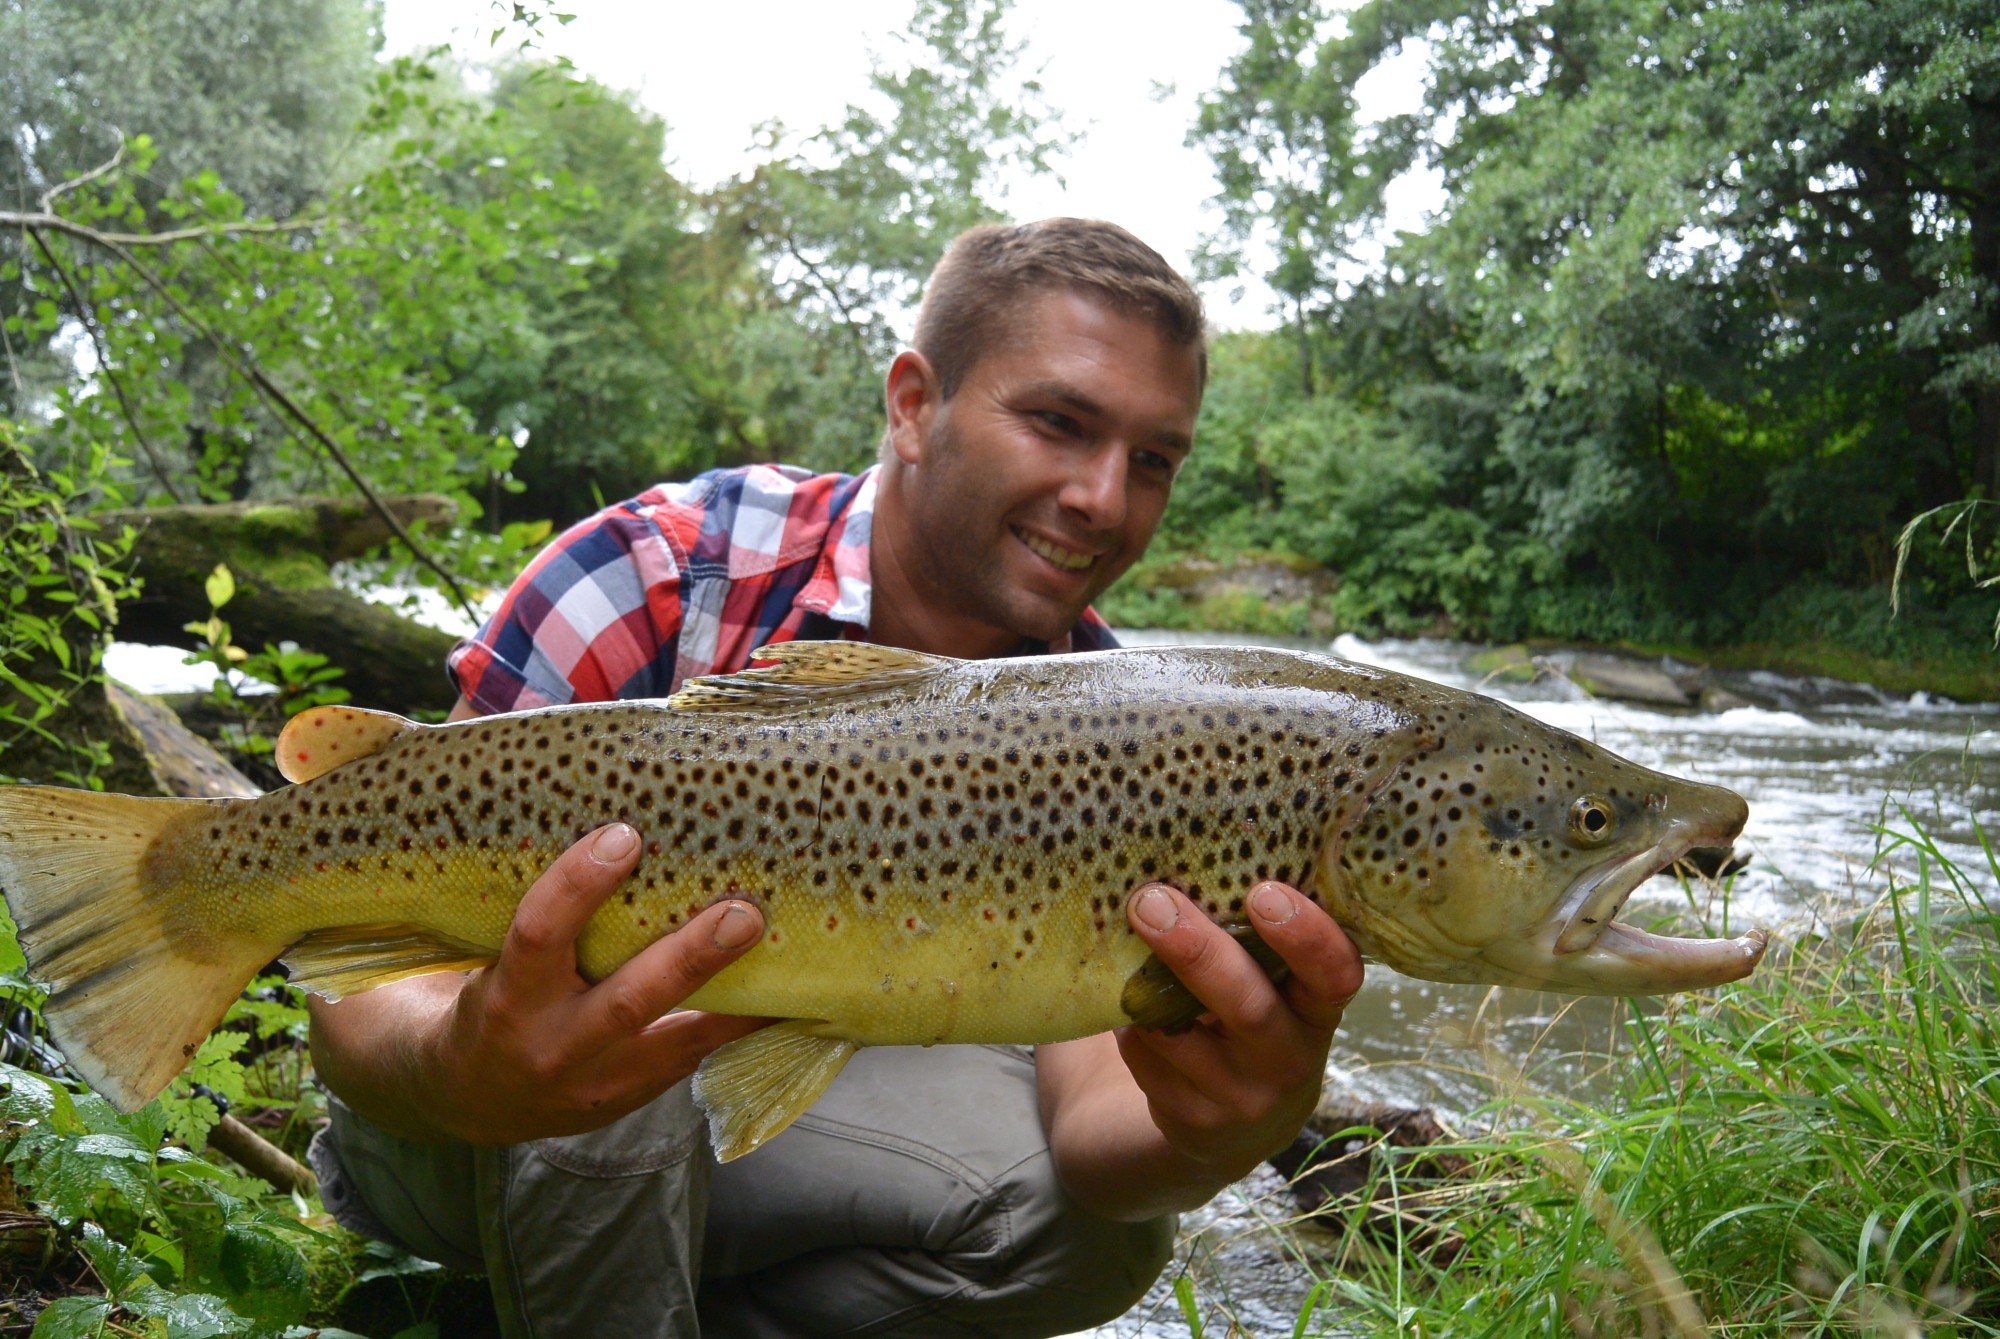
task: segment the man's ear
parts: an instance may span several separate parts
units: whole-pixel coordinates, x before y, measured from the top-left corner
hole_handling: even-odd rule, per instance
[[[902,462],[913,465],[919,463],[941,403],[940,384],[933,367],[922,354],[913,350],[904,350],[896,356],[885,378],[885,406],[889,445]]]

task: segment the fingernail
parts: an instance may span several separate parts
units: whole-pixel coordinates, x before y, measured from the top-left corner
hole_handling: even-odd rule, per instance
[[[615,864],[621,862],[631,855],[638,845],[638,833],[627,824],[617,823],[604,828],[598,835],[591,846],[591,856],[602,864]]]
[[[1295,900],[1276,887],[1266,884],[1255,889],[1250,898],[1250,908],[1256,916],[1267,923],[1277,925],[1289,922],[1298,913]]]
[[[755,916],[745,907],[739,904],[731,904],[718,921],[713,931],[713,941],[719,947],[725,949],[737,949],[753,939],[760,933],[760,927]]]
[[[1133,908],[1134,915],[1148,927],[1158,932],[1170,931],[1178,921],[1178,910],[1170,895],[1159,889],[1148,889],[1136,898]]]

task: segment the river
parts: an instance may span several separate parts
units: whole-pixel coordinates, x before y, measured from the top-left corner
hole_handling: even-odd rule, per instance
[[[1753,705],[1717,712],[1661,709],[1591,698],[1565,678],[1549,677],[1530,684],[1484,682],[1465,663],[1480,648],[1444,641],[1324,641],[1121,629],[1125,644],[1263,644],[1321,651],[1494,696],[1649,767],[1731,787],[1750,801],[1750,820],[1736,847],[1751,863],[1722,891],[1706,884],[1686,893],[1676,880],[1655,878],[1620,917],[1641,925],[1649,913],[1698,912],[1717,932],[1761,925],[1791,936],[1868,902],[1883,885],[1869,867],[1882,848],[1875,827],[1920,824],[1955,863],[2000,893],[1977,831],[2000,845],[2000,704],[1968,705],[1884,694],[1868,686],[1750,672],[1718,674],[1715,682]],[[1494,1092],[1492,1054],[1549,1090],[1588,1094],[1597,1088],[1621,1033],[1622,1001],[1572,999],[1513,989],[1436,985],[1371,965],[1364,991],[1350,1004],[1328,1065],[1328,1091],[1400,1105],[1433,1107],[1448,1119],[1470,1112]],[[1180,1258],[1195,1280],[1210,1334],[1291,1335],[1310,1282],[1302,1269],[1280,1252],[1266,1226],[1289,1216],[1278,1178],[1267,1168],[1185,1220]],[[1095,1339],[1148,1339],[1189,1333],[1171,1294],[1172,1270],[1144,1303],[1120,1321],[1091,1332]]]

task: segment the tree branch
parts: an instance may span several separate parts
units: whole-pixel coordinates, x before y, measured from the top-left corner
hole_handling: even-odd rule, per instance
[[[50,212],[0,211],[0,226],[39,229],[60,232],[103,246],[143,247],[160,246],[186,241],[228,236],[280,234],[310,230],[317,225],[311,220],[219,223],[155,233],[109,233],[81,224]]]
[[[319,445],[382,518],[406,549],[421,563],[439,577],[467,617],[477,622],[478,615],[454,576],[424,550],[386,506],[333,438],[308,414],[250,356],[207,324],[129,249],[124,235],[111,234],[49,214],[23,215],[0,211],[0,227],[17,221],[31,230],[45,226],[99,245],[120,259],[188,324],[212,344],[232,368]],[[220,225],[216,228],[186,231],[183,239],[244,231],[277,231],[287,225]],[[143,235],[147,242],[167,238],[170,234]]]
[[[117,138],[117,145],[111,158],[104,163],[74,178],[55,184],[37,198],[39,206],[43,212],[52,212],[54,200],[64,193],[107,175],[118,168],[122,162],[126,146],[125,138],[120,128],[112,127],[112,132]]]
[[[162,459],[141,425],[113,365],[106,346],[100,334],[93,307],[86,304],[67,270],[56,257],[38,229],[26,229],[27,234],[59,279],[74,305],[97,354],[100,369],[118,401],[122,415],[135,436],[164,491],[178,505],[186,502],[176,489]]]

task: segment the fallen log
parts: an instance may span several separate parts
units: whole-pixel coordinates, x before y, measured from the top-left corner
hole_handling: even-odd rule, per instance
[[[131,523],[139,533],[135,549],[144,590],[120,609],[118,635],[126,640],[200,649],[201,639],[184,625],[206,622],[211,613],[205,583],[218,562],[230,566],[236,592],[222,612],[236,644],[250,650],[286,641],[325,655],[346,673],[339,681],[358,705],[398,711],[449,709],[456,696],[443,671],[444,657],[457,639],[336,588],[330,576],[331,564],[366,552],[389,538],[388,525],[361,500],[306,497],[281,501],[180,506],[105,513],[97,519],[110,528]],[[419,495],[388,500],[401,523],[439,522],[451,516],[454,504],[439,495]]]

